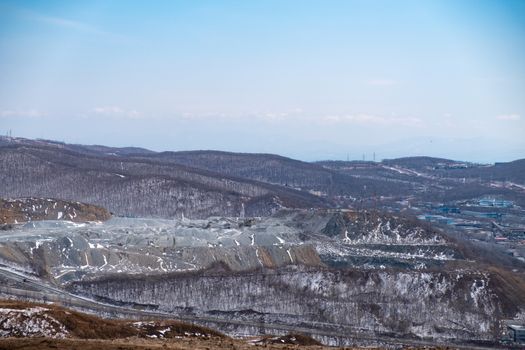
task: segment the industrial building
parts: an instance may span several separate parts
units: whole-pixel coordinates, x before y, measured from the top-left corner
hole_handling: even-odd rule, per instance
[[[517,325],[509,324],[511,325],[507,325],[507,329],[509,338],[514,342],[519,343],[524,343],[525,345],[525,326],[521,325]]]
[[[496,199],[484,198],[486,199],[480,199],[478,202],[479,206],[488,207],[509,208],[513,207],[515,205],[512,201]]]

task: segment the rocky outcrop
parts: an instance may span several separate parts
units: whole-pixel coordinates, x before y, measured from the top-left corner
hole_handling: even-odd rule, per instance
[[[433,229],[429,226],[409,217],[389,214],[376,211],[338,211],[333,213],[326,225],[321,232],[328,236],[339,236],[351,244],[394,244],[399,245],[446,244],[447,240],[445,236]]]
[[[114,339],[134,337],[141,338],[156,338],[160,339],[189,337],[194,338],[225,338],[222,334],[213,330],[191,324],[170,320],[141,321],[137,322],[122,320],[109,320],[85,314],[56,305],[46,305],[21,302],[0,300],[0,338],[29,338],[33,337],[61,339],[66,338],[89,339]]]
[[[102,221],[108,220],[111,216],[110,212],[103,208],[98,206],[76,202],[72,202],[54,199],[34,198],[22,198],[20,199],[0,199],[0,224],[12,224],[43,220],[66,220],[75,222]]]

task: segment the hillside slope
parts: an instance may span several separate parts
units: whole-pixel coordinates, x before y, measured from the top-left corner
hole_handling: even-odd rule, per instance
[[[58,145],[48,143],[35,145],[21,142],[0,146],[0,181],[3,185],[0,189],[0,196],[9,197],[48,197],[89,203],[105,207],[117,215],[167,217],[206,217],[216,215],[239,216],[247,215],[252,216],[267,215],[282,207],[322,207],[328,205],[327,201],[311,194],[271,184],[214,173],[160,160],[122,156],[80,153]]]
[[[525,205],[525,160],[487,165],[429,157],[411,157],[387,160],[381,162],[337,161],[304,162],[272,154],[255,154],[212,151],[158,152],[134,147],[119,148],[102,146],[74,145],[51,141],[0,137],[0,180],[7,185],[0,189],[0,196],[18,197],[31,196],[53,197],[96,204],[107,208],[118,215],[166,217],[206,217],[211,215],[246,216],[268,215],[283,207],[293,208],[332,207],[374,207],[377,203],[397,206],[396,201],[409,198],[414,202],[446,202],[495,196],[515,201],[519,205]]]

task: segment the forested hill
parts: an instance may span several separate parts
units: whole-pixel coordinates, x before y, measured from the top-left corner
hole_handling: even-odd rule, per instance
[[[265,216],[283,207],[294,208],[319,208],[377,204],[378,200],[391,202],[378,205],[388,206],[409,197],[416,201],[434,201],[445,202],[493,196],[509,199],[525,206],[525,160],[489,165],[427,157],[411,157],[372,162],[350,161],[325,161],[310,163],[270,154],[234,153],[215,151],[156,152],[136,147],[121,148],[93,145],[74,145],[53,141],[0,137],[0,179],[4,185],[0,190],[0,197],[47,197],[84,202],[103,206],[118,215],[168,217],[187,217],[200,218],[212,215],[243,216]]]
[[[302,208],[331,206],[327,200],[306,192],[253,180],[225,175],[174,163],[150,156],[150,152],[141,150],[133,156],[129,155],[132,151],[90,146],[86,147],[52,142],[19,139],[9,140],[4,138],[0,144],[0,196],[5,198],[14,197],[46,197],[85,202],[102,206],[118,215],[131,216],[176,217],[206,217],[216,215],[239,216],[245,215],[256,216],[267,215],[283,207],[293,207]]]

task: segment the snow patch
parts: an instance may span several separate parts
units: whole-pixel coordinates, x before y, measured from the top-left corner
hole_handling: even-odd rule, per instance
[[[31,307],[33,308],[20,309],[0,308],[0,319],[5,320],[0,325],[0,337],[9,337],[13,336],[30,337],[39,337],[64,338],[69,334],[65,327],[65,326],[48,314],[49,309],[41,307]]]

